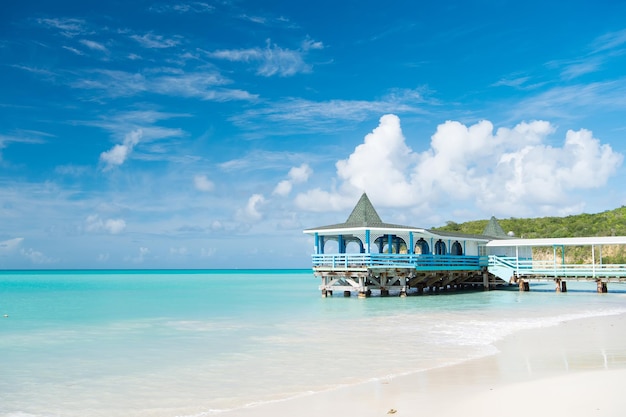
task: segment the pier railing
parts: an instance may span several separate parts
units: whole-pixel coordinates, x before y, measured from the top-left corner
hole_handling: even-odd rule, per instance
[[[536,276],[537,278],[544,277],[563,278],[567,277],[576,278],[603,278],[608,277],[613,278],[626,279],[626,264],[563,264],[559,262],[549,261],[543,261],[528,259],[519,259],[515,257],[503,257],[493,255],[489,257],[489,268],[502,267],[508,268],[519,276],[523,275],[529,277]]]
[[[400,254],[371,254],[359,253],[357,254],[320,254],[312,255],[313,266],[337,269],[364,268],[414,268],[417,270],[477,270],[488,265],[488,259],[486,256],[442,255]]]

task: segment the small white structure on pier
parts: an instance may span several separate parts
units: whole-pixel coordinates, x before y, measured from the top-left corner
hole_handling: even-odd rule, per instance
[[[566,291],[565,279],[579,281],[595,281],[598,285],[598,292],[607,292],[607,282],[626,282],[626,264],[620,264],[604,263],[602,251],[603,246],[621,246],[626,245],[626,236],[598,236],[590,237],[550,238],[496,240],[490,241],[487,245],[489,256],[489,271],[502,279],[519,284],[521,289],[528,291],[528,285],[523,284],[532,281],[540,281],[553,280],[557,283],[556,291]],[[588,248],[590,263],[566,264],[566,247],[579,247]],[[532,248],[552,248],[553,255],[551,259],[533,259]]]

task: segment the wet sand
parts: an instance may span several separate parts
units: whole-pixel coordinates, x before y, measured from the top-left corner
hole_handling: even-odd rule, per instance
[[[568,321],[555,326],[518,332],[497,343],[498,354],[446,367],[385,380],[375,381],[298,398],[224,413],[226,417],[307,416],[341,417],[350,416],[370,417],[390,415],[401,416],[433,416],[444,417],[473,416],[566,416],[570,417],[607,416],[623,416],[626,411],[626,396],[623,385],[626,380],[626,315],[609,316]]]

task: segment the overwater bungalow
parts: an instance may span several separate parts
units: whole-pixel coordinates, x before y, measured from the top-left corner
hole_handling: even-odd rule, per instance
[[[384,296],[393,291],[404,297],[410,288],[421,294],[424,290],[436,291],[463,288],[470,286],[492,287],[498,283],[498,279],[487,271],[488,259],[485,245],[494,237],[444,232],[383,222],[364,192],[345,223],[310,228],[303,232],[314,237],[314,253],[312,257],[314,274],[321,279],[322,296],[330,295],[335,291],[343,291],[346,296],[356,291],[360,297],[367,297],[374,290]]]
[[[606,292],[607,282],[626,282],[626,265],[602,263],[602,245],[626,245],[626,236],[539,239],[519,239],[504,232],[493,216],[481,235],[443,232],[436,230],[387,223],[382,220],[364,192],[345,222],[307,229],[303,232],[314,237],[314,251],[312,258],[314,275],[321,280],[320,290],[325,297],[342,290],[345,297],[355,292],[361,297],[368,297],[374,290],[383,297],[393,292],[405,297],[410,290],[416,294],[472,288],[491,289],[501,285],[517,284],[521,290],[528,291],[530,281],[555,280],[557,291],[566,291],[565,279],[597,281],[599,292]],[[591,264],[565,265],[565,248],[571,246],[588,246],[591,250]],[[533,259],[533,247],[547,247],[554,249],[554,259]]]

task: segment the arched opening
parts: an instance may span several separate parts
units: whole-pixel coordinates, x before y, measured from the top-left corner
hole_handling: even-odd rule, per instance
[[[452,255],[456,255],[458,256],[463,255],[463,249],[461,244],[457,241],[455,241],[452,245],[451,249],[451,253]]]
[[[324,241],[322,253],[328,254],[332,254],[339,253],[338,241],[335,239],[328,237],[324,240]]]
[[[364,247],[360,239],[356,238],[347,241],[346,249],[346,253],[363,253],[365,252]]]
[[[369,253],[374,254],[382,253],[381,250],[381,249],[377,243],[375,241],[374,243],[370,243],[370,249]]]
[[[434,248],[435,255],[444,255],[447,253],[446,248],[446,244],[440,239],[435,243]]]
[[[374,243],[378,250],[378,253],[390,253],[394,254],[403,253],[408,253],[407,245],[403,238],[401,238],[395,235],[391,235],[391,252],[389,249],[389,235],[385,235],[377,238]]]
[[[427,255],[430,253],[430,249],[428,243],[423,239],[425,238],[421,238],[415,242],[414,253],[416,254]]]

